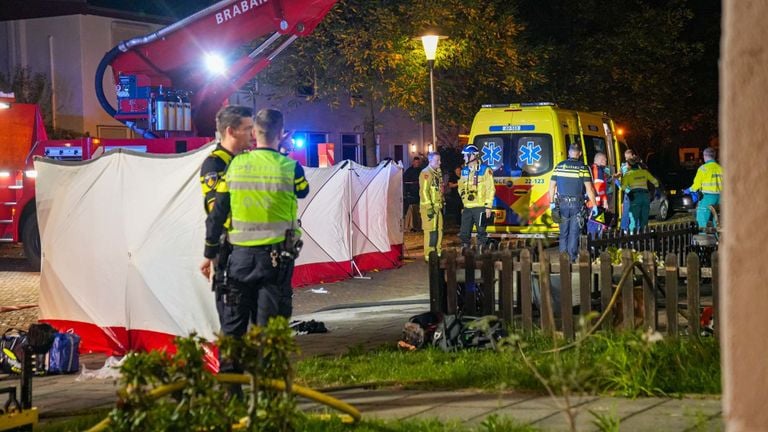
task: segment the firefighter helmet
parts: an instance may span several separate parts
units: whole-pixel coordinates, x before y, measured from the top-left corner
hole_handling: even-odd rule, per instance
[[[479,153],[479,151],[477,147],[473,144],[469,144],[464,147],[462,151],[463,154],[475,154]]]

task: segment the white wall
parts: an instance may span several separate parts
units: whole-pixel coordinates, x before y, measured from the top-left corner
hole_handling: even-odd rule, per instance
[[[153,30],[159,26],[90,15],[70,15],[66,16],[0,22],[0,34],[4,35],[0,42],[0,47],[8,47],[6,56],[1,55],[0,66],[5,73],[12,72],[17,66],[28,67],[35,73],[42,73],[49,77],[53,88],[55,126],[80,132],[88,131],[95,137],[98,125],[122,125],[104,112],[95,96],[94,79],[97,66],[104,54],[115,45],[113,33],[127,34],[123,29],[133,25],[137,30],[133,37]],[[108,69],[104,82],[105,90],[113,105],[117,103],[112,90],[111,74]]]

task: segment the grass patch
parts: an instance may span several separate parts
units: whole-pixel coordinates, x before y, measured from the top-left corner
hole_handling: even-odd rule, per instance
[[[89,429],[102,420],[108,415],[112,408],[104,408],[83,414],[53,419],[43,419],[35,429],[35,432],[77,432]]]
[[[446,432],[535,432],[540,430],[531,426],[524,425],[506,417],[491,415],[477,427],[466,427],[457,422],[442,422],[436,419],[404,420],[395,421],[373,420],[363,420],[355,425],[344,424],[337,420],[322,420],[310,418],[301,418],[297,425],[297,429],[305,432]],[[86,430],[93,426],[107,416],[109,410],[101,411],[64,419],[54,420],[38,426],[34,431],[39,432],[73,432]]]
[[[649,343],[641,333],[601,333],[588,339],[579,348],[556,354],[542,353],[553,347],[553,341],[538,335],[522,339],[523,349],[531,362],[549,382],[559,382],[568,374],[568,381],[577,385],[576,391],[598,394],[611,394],[632,397],[694,393],[717,394],[721,392],[719,344],[712,338],[671,338]],[[389,347],[365,353],[357,351],[333,358],[312,358],[297,363],[297,382],[313,387],[326,387],[367,384],[380,382],[421,389],[467,389],[500,390],[509,389],[543,391],[543,384],[524,363],[520,352],[512,343],[501,351],[461,351],[448,354],[434,348],[413,352],[403,352]]]

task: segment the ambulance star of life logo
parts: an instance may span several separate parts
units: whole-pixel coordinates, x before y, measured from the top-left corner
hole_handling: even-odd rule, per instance
[[[529,141],[524,145],[519,148],[519,159],[523,164],[528,165],[532,165],[537,162],[541,159],[541,151],[542,149],[540,145],[535,145],[534,141]]]
[[[482,153],[481,160],[488,165],[492,167],[496,167],[502,160],[501,147],[497,146],[496,143],[491,142],[486,144],[482,149]]]

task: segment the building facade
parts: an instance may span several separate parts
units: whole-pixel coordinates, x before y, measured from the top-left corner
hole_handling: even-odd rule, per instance
[[[96,69],[104,54],[122,41],[147,34],[159,29],[163,25],[119,17],[80,13],[62,16],[0,21],[0,73],[12,74],[17,67],[27,67],[32,73],[41,73],[49,78],[52,92],[52,114],[54,127],[103,138],[133,138],[130,130],[103,111],[96,98],[94,78]],[[317,166],[321,161],[320,153],[332,149],[332,156],[335,161],[350,159],[360,163],[366,163],[362,137],[366,108],[346,106],[332,109],[324,102],[308,102],[305,97],[299,95],[280,98],[269,97],[263,94],[237,93],[231,97],[230,103],[244,104],[255,108],[272,107],[284,110],[286,117],[286,128],[294,132],[294,137],[303,144],[308,166]],[[430,148],[430,124],[413,121],[404,112],[397,110],[387,110],[376,113],[377,159],[390,158],[408,164],[413,156],[427,153]],[[115,94],[108,89],[114,85],[111,73],[106,73],[102,84],[112,105],[117,106]],[[318,144],[333,144],[322,147],[318,152]]]

